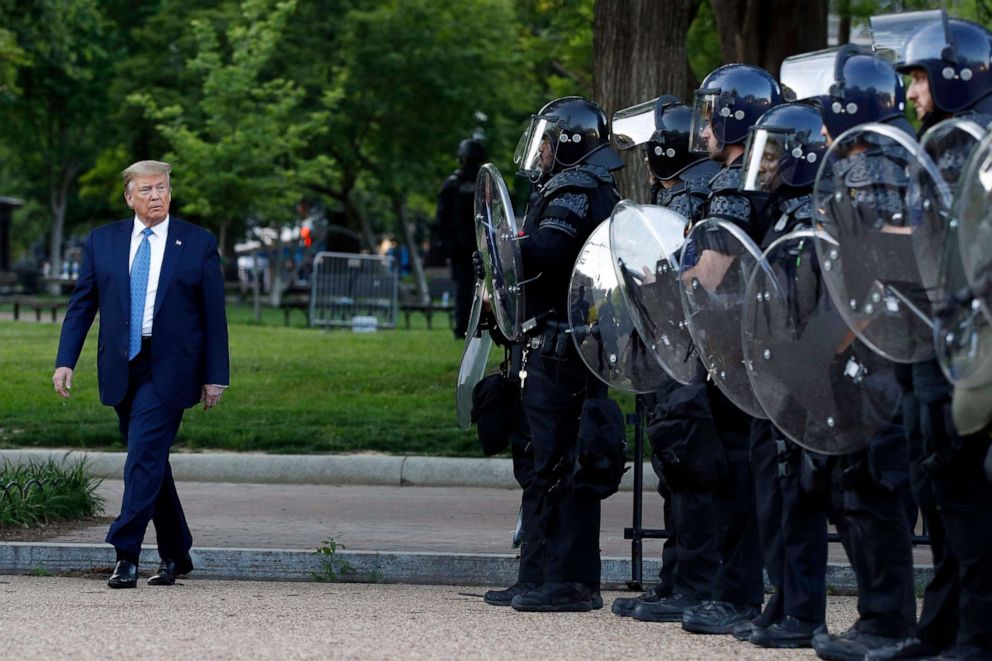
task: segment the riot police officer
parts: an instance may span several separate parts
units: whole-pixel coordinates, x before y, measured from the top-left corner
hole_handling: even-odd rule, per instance
[[[960,435],[952,421],[951,387],[934,359],[912,364],[912,395],[918,406],[907,415],[913,492],[927,520],[935,573],[924,591],[923,609],[914,636],[898,645],[870,653],[869,658],[917,658],[938,655],[942,659],[992,659],[992,487],[981,467],[990,445],[989,434]],[[992,109],[992,81],[989,58],[992,51],[992,33],[968,21],[944,18],[923,25],[906,38],[896,68],[912,77],[907,95],[922,123],[921,132],[948,117],[967,117],[985,124]]]
[[[734,629],[734,636],[764,647],[781,648],[810,647],[813,635],[825,628],[827,527],[827,505],[825,496],[800,479],[806,469],[807,458],[800,447],[790,440],[768,419],[752,419],[750,457],[754,480],[758,519],[767,574],[775,590],[761,614],[751,622],[740,622]],[[742,175],[742,189],[760,191],[769,195],[762,224],[769,228],[761,244],[763,251],[779,238],[797,229],[813,227],[812,186],[826,147],[822,120],[818,109],[807,103],[785,103],[767,111],[750,130]]]
[[[664,501],[664,520],[669,533],[662,550],[662,565],[658,583],[636,598],[617,598],[611,607],[615,614],[653,622],[681,621],[684,610],[712,596],[714,580],[719,567],[718,535],[714,521],[703,518],[711,513],[711,494],[706,485],[683,479],[677,474],[686,462],[665,461],[657,450],[652,455],[652,465],[659,478],[658,490]],[[707,154],[693,152],[689,149],[691,109],[672,95],[665,96],[619,111],[614,117],[614,137],[621,150],[642,146],[651,181],[650,202],[678,212],[690,220],[709,195],[708,182],[720,168]],[[670,394],[681,387],[672,379],[667,380],[656,392],[647,397],[649,438],[657,435],[650,432],[666,426],[657,407],[668,403]]]
[[[679,396],[706,406],[711,413],[708,434],[716,436],[726,459],[727,477],[713,488],[709,518],[718,522],[717,546],[720,561],[712,596],[697,606],[685,609],[682,620],[684,630],[696,633],[730,633],[739,622],[753,619],[757,615],[763,600],[762,560],[755,511],[754,490],[748,457],[750,417],[739,409],[708,379],[683,388]],[[723,168],[707,183],[711,191],[692,221],[714,218],[729,221],[741,227],[757,242],[764,235],[763,210],[766,200],[765,194],[740,190],[742,157],[749,128],[768,110],[782,102],[781,88],[767,71],[753,65],[729,64],[718,68],[709,74],[696,91],[690,132],[691,150],[706,153]],[[699,257],[698,266],[703,266],[711,251],[707,251]]]
[[[454,333],[457,339],[465,337],[475,286],[475,275],[472,262],[472,256],[476,248],[474,213],[475,181],[480,168],[486,159],[486,152],[481,140],[467,139],[461,142],[457,151],[460,167],[446,179],[438,196],[436,215],[436,221],[441,231],[443,244],[450,259],[451,276],[455,283],[455,324]]]
[[[622,162],[610,145],[607,119],[600,106],[581,97],[564,97],[548,103],[532,119],[530,129],[515,158],[522,173],[535,184],[528,206],[520,240],[525,286],[525,338],[521,373],[522,403],[534,454],[534,478],[524,492],[540,503],[540,527],[543,540],[541,585],[512,597],[511,606],[518,611],[587,611],[599,605],[600,559],[599,552],[600,498],[573,486],[572,477],[581,410],[586,399],[605,396],[605,385],[597,383],[582,364],[568,330],[567,293],[573,265],[586,238],[599,223],[608,218],[619,198],[611,172],[622,167]]]
[[[896,419],[869,440],[867,449],[828,461],[811,455],[808,467],[816,467],[821,476],[827,477],[834,471],[831,487],[833,519],[853,567],[859,588],[859,620],[847,631],[837,636],[823,631],[812,638],[812,645],[823,659],[860,659],[869,650],[892,643],[911,632],[915,619],[912,579],[911,528],[916,513],[908,492],[908,459],[900,420]],[[911,128],[903,115],[905,99],[904,83],[891,65],[858,46],[846,45],[833,53],[820,52],[791,59],[797,62],[816,59],[828,75],[817,77],[825,88],[808,90],[819,107],[827,138],[831,140],[850,128],[869,122],[881,122],[911,134]],[[885,154],[858,153],[859,163],[885,162]],[[790,84],[789,59],[783,65],[783,81]],[[809,77],[810,63],[798,68]],[[798,80],[797,89],[805,83]],[[885,171],[881,166],[872,171]]]

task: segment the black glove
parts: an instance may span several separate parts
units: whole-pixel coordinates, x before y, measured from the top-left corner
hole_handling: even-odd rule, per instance
[[[472,255],[472,263],[474,272],[477,280],[484,280],[485,274],[482,255],[477,249]]]

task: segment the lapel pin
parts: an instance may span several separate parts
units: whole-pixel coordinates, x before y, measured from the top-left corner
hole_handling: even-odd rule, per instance
[[[175,245],[180,246],[182,246],[182,241],[178,239],[175,241]]]

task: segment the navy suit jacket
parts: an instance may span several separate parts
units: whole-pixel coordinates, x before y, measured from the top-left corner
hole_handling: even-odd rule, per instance
[[[200,400],[202,384],[229,385],[229,359],[223,276],[220,267],[217,243],[211,232],[171,216],[154,308],[150,356],[152,381],[159,398],[170,408],[181,409],[193,406]],[[87,238],[76,286],[70,298],[61,331],[56,366],[74,368],[95,315],[99,310],[98,375],[100,399],[103,404],[115,407],[127,395],[129,375],[128,358],[130,306],[129,257],[133,217],[94,229]]]

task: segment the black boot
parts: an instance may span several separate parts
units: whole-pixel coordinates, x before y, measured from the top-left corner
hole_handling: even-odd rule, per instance
[[[750,637],[750,642],[759,646],[770,648],[811,648],[813,635],[826,632],[825,624],[821,622],[814,622],[806,621],[790,616],[786,616],[780,620],[766,627],[758,627],[753,630]]]
[[[585,612],[593,610],[592,596],[587,586],[580,583],[558,582],[552,582],[541,585],[539,589],[514,597],[511,604],[515,610],[529,612]]]
[[[503,590],[491,590],[486,592],[484,596],[485,603],[496,606],[510,606],[514,597],[538,589],[541,583],[533,582],[519,582],[508,588]]]

